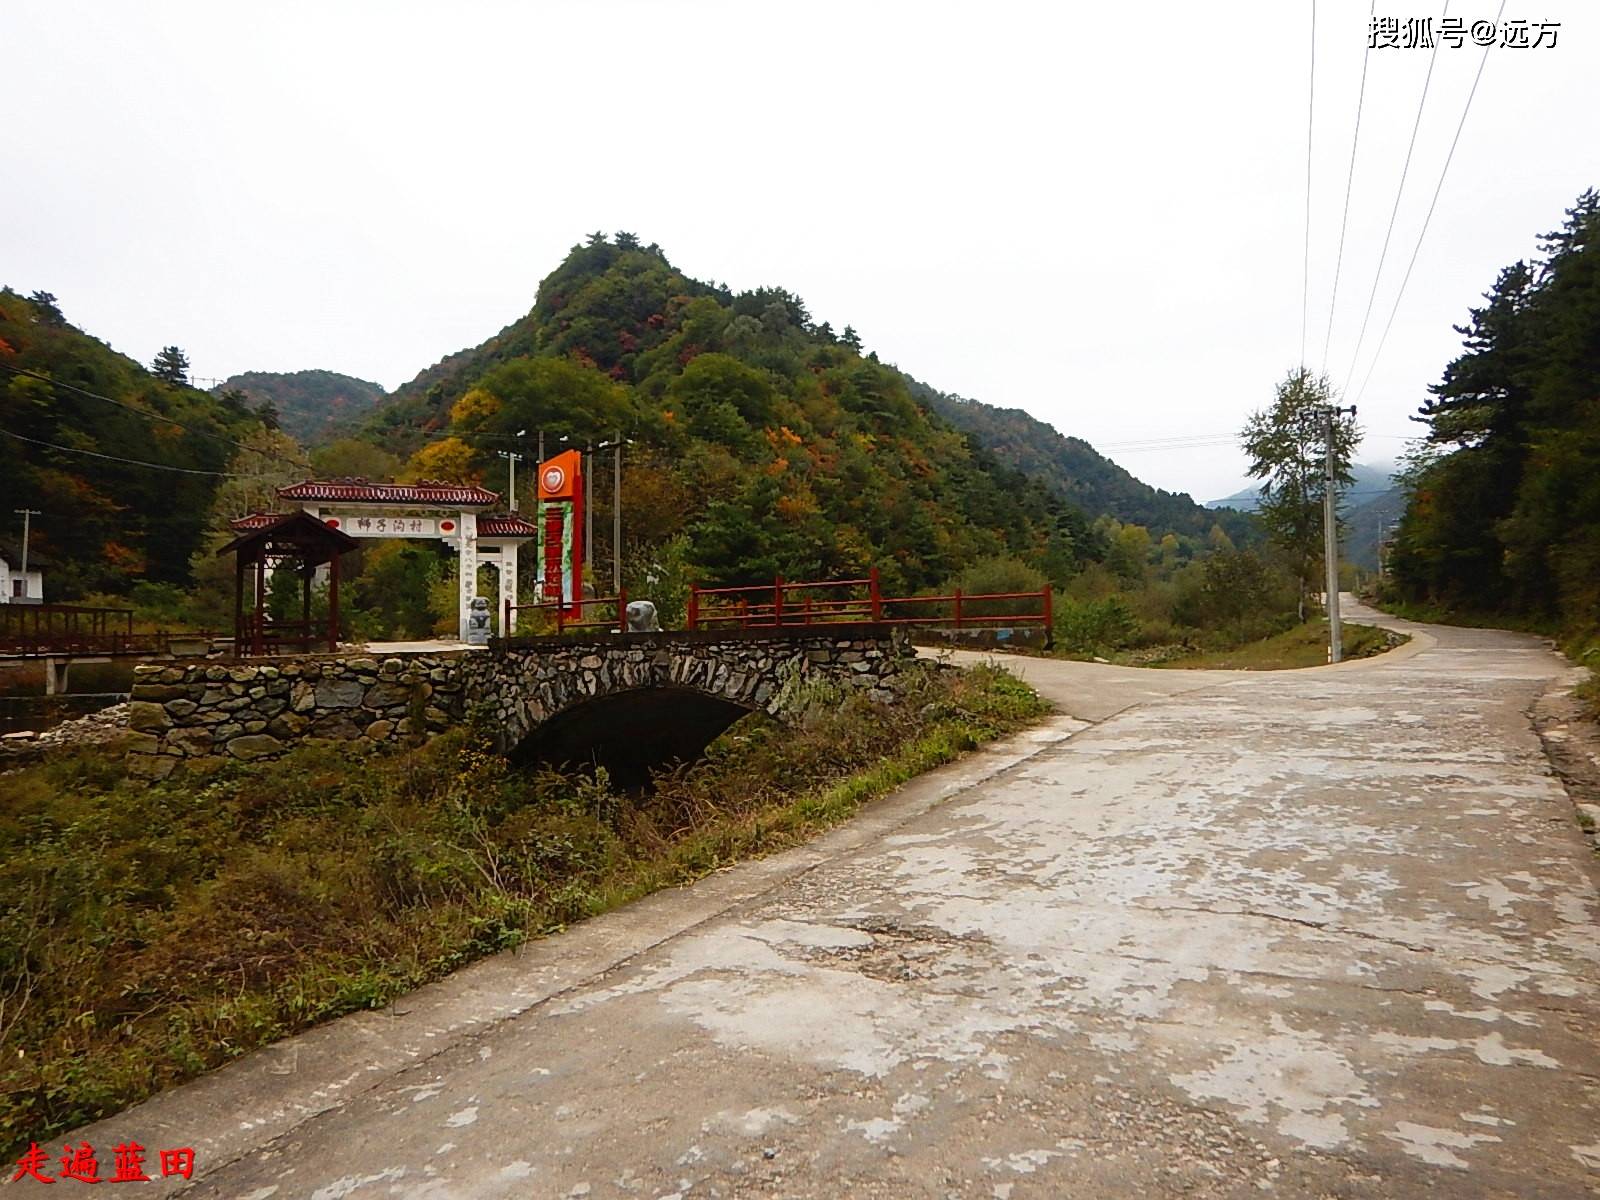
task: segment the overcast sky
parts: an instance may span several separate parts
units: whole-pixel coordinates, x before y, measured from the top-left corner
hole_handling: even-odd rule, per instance
[[[739,288],[778,284],[802,295],[816,319],[856,326],[870,349],[938,388],[1029,412],[1094,443],[1147,481],[1211,499],[1243,484],[1243,458],[1226,444],[1141,452],[1128,442],[1232,433],[1300,358],[1311,0],[1075,4],[683,3],[165,3],[4,0],[0,12],[8,113],[0,203],[0,284],[56,292],[68,319],[146,363],[168,342],[184,347],[198,376],[324,367],[396,386],[445,354],[478,342],[528,310],[538,283],[588,231],[626,229],[660,245],[684,272]],[[1460,344],[1452,329],[1504,265],[1528,254],[1585,187],[1600,186],[1600,7],[1591,0],[1514,0],[1505,16],[1562,23],[1555,49],[1493,49],[1391,335],[1360,401],[1368,459],[1392,458],[1426,389]],[[1481,58],[1471,45],[1440,50],[1361,357],[1353,359],[1431,54],[1425,49],[1372,50],[1328,372],[1353,400],[1367,374]],[[1367,26],[1368,0],[1320,0],[1318,12],[1308,365],[1321,367]],[[1378,15],[1439,18],[1438,4],[1381,0]],[[1451,15],[1492,19],[1498,0],[1465,0]]]

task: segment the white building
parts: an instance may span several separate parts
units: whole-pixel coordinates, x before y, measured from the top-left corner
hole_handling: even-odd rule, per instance
[[[37,604],[43,603],[42,573],[31,561],[26,574],[21,569],[21,556],[9,547],[0,546],[0,603]]]

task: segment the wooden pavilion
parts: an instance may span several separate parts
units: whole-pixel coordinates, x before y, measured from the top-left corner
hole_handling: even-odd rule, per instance
[[[282,514],[254,514],[231,523],[240,535],[217,551],[218,555],[235,554],[234,652],[236,657],[267,655],[293,649],[306,653],[323,643],[329,653],[336,652],[340,625],[339,592],[341,555],[359,546],[355,539],[303,510]],[[299,621],[272,619],[267,606],[268,583],[272,571],[292,569],[301,579],[302,613]],[[328,611],[325,623],[312,621],[312,583],[319,567],[328,566]],[[246,574],[253,575],[251,607],[246,607]]]

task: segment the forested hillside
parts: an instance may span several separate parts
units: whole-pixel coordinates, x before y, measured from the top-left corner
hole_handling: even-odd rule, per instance
[[[1001,408],[942,392],[915,381],[911,388],[918,401],[956,427],[974,435],[999,461],[1041,482],[1092,514],[1105,514],[1154,529],[1202,537],[1219,524],[1236,543],[1246,544],[1257,536],[1250,520],[1234,512],[1208,510],[1186,494],[1167,492],[1144,483],[1079,438],[1064,435],[1052,426],[1021,410]]]
[[[396,392],[394,403],[374,417],[373,432],[393,449],[411,452],[411,476],[484,477],[497,487],[506,478],[495,452],[515,443],[526,453],[541,430],[549,446],[594,443],[619,430],[628,436],[626,555],[642,581],[666,571],[689,571],[705,582],[853,576],[877,565],[892,589],[929,587],[981,557],[1018,556],[1060,581],[1105,551],[1080,509],[1005,467],[916,403],[902,374],[861,354],[853,333],[813,323],[800,298],[776,288],[735,294],[687,279],[659,250],[622,233],[613,240],[596,234],[541,283],[533,311],[478,348],[451,356]]]
[[[97,591],[122,591],[138,579],[184,583],[189,579],[190,559],[202,540],[214,498],[244,438],[260,431],[261,419],[241,404],[162,379],[68,323],[53,296],[37,292],[30,299],[4,288],[0,297],[0,512],[9,524],[16,508],[40,510],[32,525],[32,546],[49,561],[46,599],[62,600]]]
[[[370,424],[374,435],[393,451],[412,452],[427,438],[449,437],[423,450],[413,474],[447,462],[498,478],[493,455],[518,428],[594,441],[620,426],[634,430],[646,479],[661,483],[657,539],[683,533],[691,539],[694,565],[710,579],[759,574],[776,565],[805,575],[845,573],[874,560],[909,585],[931,585],[976,556],[1011,553],[1045,567],[1058,582],[1083,562],[1103,557],[1106,539],[1084,517],[1106,516],[1180,534],[1196,549],[1218,521],[1242,542],[1251,536],[1247,518],[1209,513],[1188,499],[1145,486],[1087,446],[1029,418],[942,396],[863,351],[855,330],[814,322],[801,299],[777,287],[738,293],[688,278],[661,251],[624,233],[612,240],[596,233],[541,283],[533,310],[478,347],[451,355],[401,387]],[[598,395],[599,380],[618,388],[609,401]]]
[[[244,394],[253,410],[266,410],[282,429],[304,446],[317,446],[353,427],[388,396],[379,384],[330,371],[313,369],[290,372],[247,372],[230,377],[214,390],[219,394],[234,390]]]
[[[1540,256],[1505,268],[1463,327],[1464,352],[1447,366],[1420,413],[1428,425],[1427,447],[1406,476],[1409,501],[1392,558],[1394,583],[1400,598],[1478,614],[1501,615],[1558,625],[1574,638],[1591,640],[1600,629],[1600,386],[1600,198],[1592,189],[1581,196],[1560,229],[1542,238]]]

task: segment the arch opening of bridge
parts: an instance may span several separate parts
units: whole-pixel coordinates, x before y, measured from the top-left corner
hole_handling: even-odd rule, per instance
[[[506,752],[514,766],[566,769],[604,768],[613,784],[630,791],[649,788],[652,774],[675,764],[697,762],[716,738],[757,708],[689,687],[642,687],[605,694],[569,707],[539,724]]]

